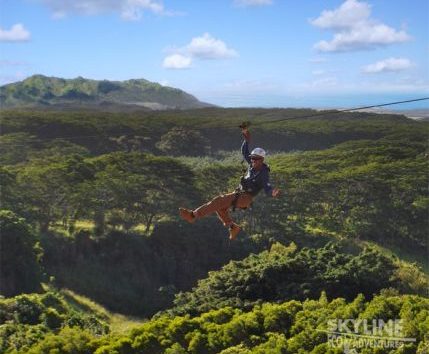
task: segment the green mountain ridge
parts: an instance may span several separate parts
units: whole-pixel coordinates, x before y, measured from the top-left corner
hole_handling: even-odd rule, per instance
[[[2,108],[62,108],[66,109],[89,108],[104,110],[144,109],[149,110],[182,109],[188,109],[208,107],[213,105],[200,101],[195,97],[179,89],[165,86],[143,79],[134,79],[123,81],[93,80],[80,77],[73,79],[66,79],[54,77],[48,77],[41,75],[34,75],[22,81],[5,85],[0,87],[0,102]]]

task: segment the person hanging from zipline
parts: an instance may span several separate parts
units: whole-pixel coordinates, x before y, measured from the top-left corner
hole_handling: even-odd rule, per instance
[[[192,224],[196,220],[216,212],[223,225],[229,229],[229,236],[230,240],[235,240],[241,229],[231,218],[229,212],[230,208],[246,209],[250,206],[255,196],[263,189],[268,196],[275,197],[279,196],[280,190],[272,187],[269,181],[269,176],[270,170],[267,164],[264,163],[266,153],[264,149],[258,147],[253,149],[251,153],[249,151],[250,133],[248,129],[248,124],[244,123],[240,126],[244,139],[241,148],[241,152],[245,160],[249,166],[245,175],[241,179],[239,187],[233,192],[217,196],[207,203],[202,205],[195,210],[191,210],[184,208],[179,208],[179,213],[182,219]]]

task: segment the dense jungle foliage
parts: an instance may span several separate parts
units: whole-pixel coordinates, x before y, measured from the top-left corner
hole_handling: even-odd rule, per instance
[[[125,113],[32,111],[1,111],[0,147],[1,227],[0,244],[0,351],[46,353],[343,353],[345,348],[330,347],[323,329],[329,318],[404,319],[404,336],[417,339],[394,349],[364,349],[369,353],[424,353],[429,344],[428,263],[428,143],[429,123],[414,121],[401,116],[366,113],[323,112],[301,109],[229,109],[207,108],[199,110]],[[279,199],[258,196],[250,210],[233,212],[234,219],[244,227],[237,241],[229,242],[226,230],[214,216],[189,225],[178,218],[178,206],[193,208],[221,193],[235,190],[242,172],[239,123],[251,121],[252,145],[267,149],[272,183],[282,190]],[[134,329],[115,331],[119,323],[133,323]],[[107,309],[96,311],[94,301]],[[89,305],[83,305],[81,298],[88,298]]]

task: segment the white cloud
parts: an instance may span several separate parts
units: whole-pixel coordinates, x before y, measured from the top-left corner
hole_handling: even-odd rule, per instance
[[[235,50],[230,48],[221,40],[213,37],[209,33],[205,33],[201,36],[192,38],[190,43],[183,47],[170,50],[171,54],[164,59],[163,66],[170,69],[182,69],[190,67],[193,59],[209,60],[210,59],[229,59],[238,56],[238,54]]]
[[[217,39],[213,37],[208,33],[204,33],[202,36],[193,38],[190,43],[186,47],[186,52],[190,54],[191,56],[202,59],[217,59],[237,57],[237,53],[235,50],[228,48],[226,44],[221,40]]]
[[[272,0],[234,0],[234,5],[237,6],[241,7],[256,6],[261,6],[270,5],[272,4]]]
[[[356,0],[346,0],[338,9],[332,10],[324,10],[320,16],[316,19],[310,21],[312,25],[325,29],[347,29],[355,27],[357,23],[367,22],[370,16],[371,12],[371,8],[368,4],[364,2],[360,2]]]
[[[30,32],[26,30],[22,24],[18,23],[18,24],[13,25],[10,30],[5,30],[1,28],[0,29],[0,41],[3,42],[11,42],[28,41],[30,38]]]
[[[332,52],[349,51],[374,48],[395,43],[408,41],[411,38],[403,31],[397,31],[383,24],[379,24],[377,25],[371,25],[354,28],[350,30],[337,33],[331,41],[321,41],[316,44],[315,48],[324,52]]]
[[[192,58],[190,57],[179,54],[175,54],[168,56],[164,59],[163,63],[163,67],[169,69],[186,69],[190,67],[192,63]]]
[[[40,0],[50,8],[53,13],[54,18],[61,18],[67,16],[68,14],[87,15],[97,15],[102,13],[115,12],[119,13],[124,20],[139,20],[145,11],[148,11],[160,15],[169,15],[171,12],[166,11],[161,1],[157,0],[86,0],[68,0],[64,1],[52,0]]]
[[[405,70],[411,67],[412,65],[411,61],[406,58],[387,58],[389,59],[382,60],[372,64],[370,64],[362,68],[362,72],[373,74],[373,73],[390,72],[395,72]]]
[[[124,2],[122,8],[121,17],[126,20],[139,20],[141,17],[144,10],[148,10],[156,14],[167,14],[162,3],[157,1],[151,0],[128,0]]]
[[[366,49],[372,49],[381,46],[408,41],[412,38],[403,30],[397,30],[371,18],[371,6],[367,3],[356,0],[347,0],[337,9],[323,11],[319,17],[310,21],[311,24],[320,28],[334,30],[334,38],[330,41],[320,41],[313,46],[318,50],[324,52],[333,52],[350,51]]]

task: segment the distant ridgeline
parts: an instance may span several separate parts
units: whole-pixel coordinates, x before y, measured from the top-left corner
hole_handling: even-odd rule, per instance
[[[179,89],[168,87],[142,79],[136,79],[124,81],[91,80],[80,77],[73,79],[65,79],[40,75],[35,75],[22,81],[5,85],[0,87],[0,100],[2,108],[11,108],[50,107],[66,109],[83,107],[95,109],[109,110],[140,109],[156,110],[171,109],[187,109],[208,107],[213,105],[202,102],[193,96]]]

